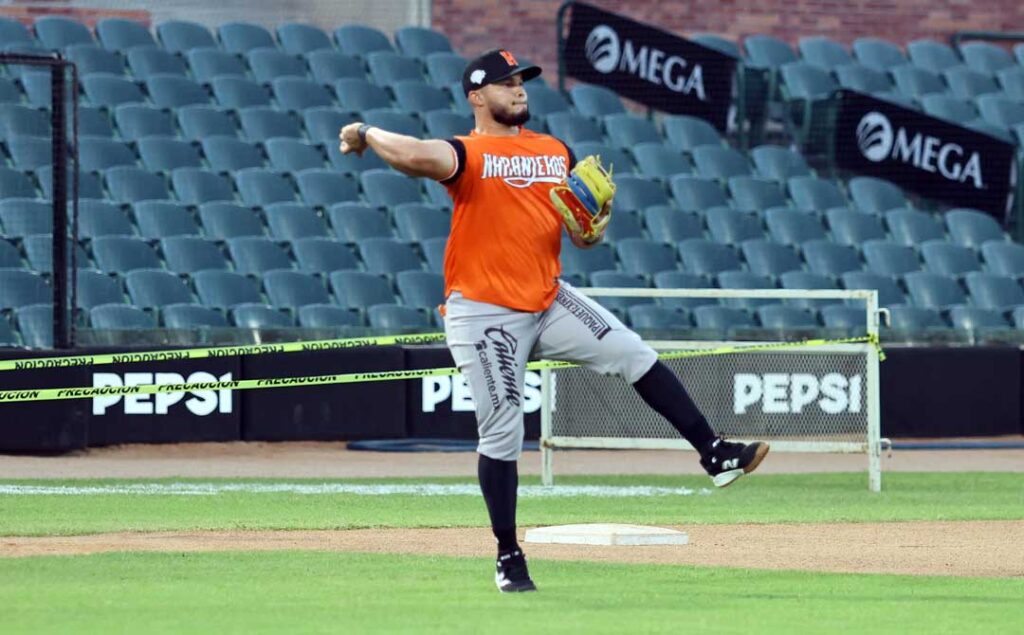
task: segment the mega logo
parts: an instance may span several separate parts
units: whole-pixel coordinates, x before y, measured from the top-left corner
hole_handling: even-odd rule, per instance
[[[186,400],[184,392],[128,395],[123,396],[123,413],[129,415],[166,415],[171,407],[185,399],[184,404],[188,411],[197,416],[207,416],[215,412],[226,414],[232,413],[233,403],[232,392],[229,388],[221,390],[204,390],[188,393],[190,397]],[[232,373],[226,373],[218,378],[209,372],[193,372],[186,378],[179,373],[167,372],[150,373],[144,372],[130,372],[123,375],[112,373],[93,373],[93,387],[120,387],[142,385],[159,385],[227,381],[232,381]],[[110,407],[122,401],[122,395],[94,397],[92,401],[92,414],[97,415],[104,415]]]
[[[976,152],[966,153],[963,147],[955,143],[945,143],[939,138],[919,132],[910,132],[904,127],[894,128],[886,114],[871,110],[862,117],[856,128],[858,146],[862,155],[871,162],[877,163],[888,160],[898,161],[928,172],[937,173],[949,180],[964,183],[969,181],[977,189],[984,189],[980,155]]]
[[[631,74],[655,85],[662,85],[670,90],[687,95],[693,95],[703,101],[707,100],[703,77],[702,65],[698,64],[690,66],[685,59],[676,55],[669,55],[665,51],[644,45],[638,47],[631,39],[621,40],[616,30],[604,23],[593,28],[586,39],[583,52],[593,68],[604,75],[616,71]]]
[[[475,406],[468,383],[463,375],[422,378],[422,412],[426,413],[435,412],[438,405],[450,400],[451,412],[475,412]],[[535,371],[527,371],[524,378],[523,409],[526,414],[537,412],[541,405],[541,394],[540,389],[541,383],[540,374]]]
[[[860,413],[862,408],[862,376],[858,374],[851,377],[838,373],[830,373],[820,376],[804,373],[767,373],[763,374],[737,373],[734,377],[733,395],[734,413],[738,415],[747,414],[751,409],[767,414],[799,414],[815,407],[825,414]]]

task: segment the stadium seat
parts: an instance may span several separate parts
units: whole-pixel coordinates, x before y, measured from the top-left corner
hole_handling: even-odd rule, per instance
[[[908,43],[906,47],[909,59],[913,65],[937,74],[963,63],[957,53],[948,45],[933,40],[919,39]]]
[[[178,122],[185,138],[198,141],[208,137],[219,136],[238,137],[238,126],[228,112],[215,107],[202,105],[194,105],[176,109]]]
[[[444,261],[447,238],[433,238],[421,242],[420,246],[427,264],[427,270],[436,273],[442,273],[444,269]]]
[[[342,110],[361,111],[379,108],[391,108],[391,99],[386,89],[364,79],[350,78],[341,78],[334,83],[334,89],[338,103]]]
[[[89,312],[90,322],[93,329],[104,330],[128,330],[151,329],[156,327],[156,319],[153,313],[145,311],[137,307],[125,304],[103,304],[91,308]]]
[[[300,271],[317,274],[327,274],[333,271],[344,270],[355,270],[359,268],[358,260],[348,247],[333,239],[321,237],[312,237],[292,241],[292,248]]]
[[[212,34],[203,26],[193,22],[171,20],[159,23],[156,28],[158,38],[165,49],[175,53],[184,53],[192,49],[209,47],[216,48],[217,44]]]
[[[430,327],[430,322],[425,312],[412,307],[394,304],[379,304],[371,306],[367,309],[367,317],[370,326],[390,332],[422,331]]]
[[[7,150],[12,160],[14,166],[20,170],[31,171],[52,164],[53,143],[51,138],[47,137],[16,136],[7,140]]]
[[[628,273],[648,276],[661,271],[677,269],[677,256],[676,249],[670,244],[639,238],[616,240],[615,250],[621,264],[622,270]]]
[[[798,48],[804,61],[828,71],[844,66],[854,64],[854,60],[848,51],[839,43],[829,38],[821,36],[813,36],[811,37],[801,37],[798,42]]]
[[[911,247],[883,240],[869,240],[861,246],[868,270],[888,276],[901,276],[921,269],[921,264],[917,255]]]
[[[270,306],[259,304],[240,304],[231,309],[232,322],[235,326],[252,329],[281,328],[289,328],[295,326],[294,321],[290,313]]]
[[[321,49],[309,53],[306,58],[313,79],[325,85],[333,85],[337,80],[348,79],[366,80],[367,72],[361,59],[341,53],[333,49]]]
[[[838,277],[847,272],[862,270],[863,264],[856,249],[852,246],[837,244],[827,240],[812,240],[801,244],[801,250],[811,272],[827,276]]]
[[[743,47],[746,54],[747,62],[756,68],[776,69],[785,64],[798,61],[799,59],[795,51],[783,40],[767,35],[758,34],[746,37],[743,43]]]
[[[149,136],[176,136],[177,131],[173,114],[170,110],[139,104],[125,104],[114,109],[114,119],[122,138],[129,141],[134,141]]]
[[[1000,88],[993,76],[963,67],[955,67],[944,72],[943,76],[946,82],[949,94],[954,97],[967,100],[976,98],[982,95],[1000,92]]]
[[[123,208],[115,204],[98,200],[80,201],[79,224],[79,233],[82,238],[91,238],[101,236],[133,236],[135,232]]]
[[[764,238],[765,234],[760,217],[755,214],[726,207],[717,207],[705,211],[704,215],[710,235],[717,242],[730,245],[737,245],[744,240]]]
[[[150,99],[159,108],[176,108],[191,105],[203,105],[211,103],[211,95],[204,86],[188,78],[177,75],[151,75],[146,81],[146,86]]]
[[[264,166],[264,156],[257,145],[231,137],[216,136],[202,139],[201,143],[204,155],[208,163],[214,170],[223,171],[234,171],[249,168],[258,168]]]
[[[916,246],[925,241],[932,240],[944,240],[945,234],[943,227],[933,215],[915,210],[907,209],[892,209],[884,214],[889,230],[896,242],[909,246]]]
[[[860,271],[850,271],[841,276],[844,288],[850,290],[862,289],[866,290],[875,289],[878,293],[879,306],[886,307],[903,304],[906,300],[903,293],[893,277],[872,272]]]
[[[364,309],[369,306],[380,304],[393,304],[397,300],[387,279],[382,276],[373,273],[357,271],[336,271],[329,274],[330,286],[338,305],[345,308],[357,308]]]
[[[164,326],[168,328],[188,330],[206,328],[223,328],[229,326],[227,320],[222,312],[210,307],[191,303],[182,303],[166,306],[161,310]]]
[[[667,116],[663,124],[666,138],[671,145],[680,150],[688,152],[699,146],[710,145],[724,146],[724,140],[718,130],[705,120],[697,117],[682,115]]]
[[[14,311],[24,345],[30,348],[53,348],[53,308],[52,303],[28,305]]]
[[[895,306],[889,307],[891,328],[896,330],[914,332],[948,328],[939,311],[931,308],[915,306]]]
[[[878,71],[885,72],[892,68],[903,65],[909,62],[906,56],[898,46],[886,40],[870,37],[862,37],[854,40],[852,47],[854,53],[859,63]]]
[[[751,149],[749,154],[757,174],[764,178],[771,179],[784,184],[792,177],[812,176],[811,170],[803,156],[792,150],[780,146],[768,145],[763,145]]]
[[[869,94],[886,93],[895,89],[892,79],[884,71],[880,71],[856,64],[851,64],[833,69],[840,86],[847,89]]]
[[[953,327],[957,329],[972,331],[1010,329],[1011,325],[1001,311],[970,306],[953,306],[949,311],[949,317]]]
[[[184,280],[176,274],[163,270],[138,269],[125,273],[125,285],[134,305],[143,308],[159,308],[170,304],[189,303],[193,301],[192,294]]]
[[[15,309],[24,306],[52,301],[52,294],[49,286],[44,278],[38,272],[12,268],[0,268],[0,309]]]
[[[52,235],[48,234],[28,235],[22,239],[22,244],[28,264],[30,269],[46,273],[51,271],[53,262],[52,245]],[[81,244],[75,246],[77,268],[94,268]],[[70,252],[70,240],[68,247]]]
[[[127,63],[132,75],[143,81],[154,75],[171,75],[186,76],[189,71],[184,59],[177,55],[161,48],[153,47],[134,47],[125,53]]]
[[[940,93],[932,93],[924,96],[921,100],[922,107],[925,113],[957,124],[973,120],[979,116],[976,108],[971,101]]]
[[[974,71],[991,76],[1005,69],[1016,66],[1015,60],[1006,50],[990,42],[978,41],[973,41],[960,44],[958,48],[966,66]]]
[[[658,178],[666,180],[676,175],[687,175],[692,174],[693,169],[691,164],[682,153],[661,143],[640,143],[631,148],[636,161],[638,173],[649,178]]]
[[[838,84],[827,71],[817,66],[802,61],[782,65],[779,70],[787,99],[802,102],[811,102],[829,98],[839,88]]]
[[[745,156],[733,149],[717,145],[705,145],[692,148],[692,157],[698,174],[705,177],[725,181],[732,177],[752,175],[752,171],[749,163]]]
[[[615,200],[616,208],[630,211],[641,210],[656,205],[669,205],[668,197],[660,183],[654,182],[648,179],[630,175],[623,175],[613,171],[616,187],[616,195]]]
[[[426,70],[427,78],[432,85],[443,88],[460,81],[467,62],[465,58],[454,52],[434,52],[427,55],[423,58]],[[542,115],[547,113],[534,110],[534,98],[535,92],[531,86],[530,93],[530,108],[532,113]],[[562,110],[568,109],[568,105],[563,98],[566,106]]]
[[[196,205],[216,201],[233,201],[235,197],[232,183],[228,177],[199,168],[187,167],[173,169],[172,178],[173,187],[178,199],[185,203]]]
[[[21,22],[15,19],[5,17],[0,19],[0,40],[9,45],[30,46],[37,44],[35,38],[25,25]]]
[[[389,207],[405,203],[422,202],[422,197],[418,181],[390,170],[366,170],[359,175],[364,195],[371,205]]]
[[[987,309],[1004,310],[1010,310],[1018,306],[1024,306],[1024,290],[1014,278],[989,273],[975,272],[965,274],[964,279],[971,298],[972,304]]]
[[[863,336],[866,332],[866,318],[864,308],[841,304],[829,304],[820,309],[821,320],[826,328],[846,330],[849,336]]]
[[[233,53],[246,53],[254,49],[265,47],[276,48],[277,44],[270,33],[263,27],[255,24],[243,22],[229,22],[220,25],[217,29],[217,35],[223,49]]]
[[[453,51],[451,44],[446,35],[438,31],[422,27],[403,27],[395,31],[395,43],[402,54],[416,58],[422,58],[433,53]]]
[[[900,188],[888,181],[873,177],[858,176],[851,179],[848,184],[849,191],[852,201],[856,207],[863,211],[873,213],[882,213],[892,209],[909,207],[908,201]]]
[[[608,243],[601,243],[589,249],[582,249],[566,246],[561,253],[561,259],[563,271],[566,275],[574,275],[579,274],[585,278],[592,272],[607,270],[616,270],[616,264],[615,249]]]
[[[422,116],[433,111],[439,111],[450,112],[451,104],[449,94],[445,91],[418,80],[409,81],[403,80],[393,84],[391,88],[395,96],[395,103],[399,109]]]
[[[292,240],[309,237],[327,237],[327,227],[325,221],[313,208],[295,203],[278,203],[265,207],[264,212],[271,237],[277,240]]]
[[[89,29],[81,22],[70,17],[56,16],[43,16],[35,19],[33,26],[37,38],[44,47],[56,50],[60,50],[71,45],[80,44],[96,44]]]
[[[233,173],[234,183],[238,190],[244,204],[252,206],[269,205],[273,203],[293,203],[296,199],[295,189],[290,178],[285,174],[261,168],[243,168]]]
[[[800,271],[791,271],[783,274],[779,277],[780,285],[783,289],[796,290],[831,290],[838,289],[836,279],[832,276],[819,273]],[[837,300],[822,300],[801,299],[797,300],[786,300],[786,303],[806,309],[817,310],[840,301]]]
[[[0,314],[0,347],[15,347],[19,346],[21,342],[10,322],[6,316]],[[0,27],[0,32],[2,32],[2,27]]]
[[[126,236],[100,236],[92,239],[92,251],[98,268],[102,271],[123,273],[138,269],[160,269],[162,266],[156,253],[150,245],[142,239]]]
[[[200,231],[197,222],[182,203],[167,201],[143,201],[134,204],[134,214],[141,237],[156,239],[164,237],[183,236],[189,235],[194,236],[199,235]]]
[[[367,238],[360,240],[356,243],[363,261],[368,272],[382,274],[395,274],[402,271],[423,269],[423,263],[410,244],[393,238],[381,237],[379,238]]]
[[[385,108],[367,110],[362,113],[366,123],[397,133],[419,138],[424,134],[422,123],[416,116],[396,109]]]
[[[651,120],[626,113],[606,115],[603,119],[604,127],[612,144],[616,147],[622,149],[630,149],[641,143],[661,143],[662,137]]]
[[[662,242],[673,243],[692,238],[704,238],[703,226],[700,217],[694,214],[683,212],[665,205],[659,205],[645,209],[643,215],[647,229],[652,239]]]
[[[80,136],[105,137],[110,138],[114,137],[113,127],[110,119],[107,115],[105,109],[91,106],[80,105],[78,110],[79,128],[79,132]]]
[[[203,163],[196,143],[168,137],[147,137],[138,141],[137,146],[144,166],[149,170],[154,172],[175,170],[179,168],[197,168]]]
[[[324,168],[326,158],[320,146],[307,143],[298,139],[290,138],[273,138],[263,143],[272,168],[284,172],[298,172],[304,170]]]
[[[1020,102],[1024,101],[1024,65],[1003,69],[996,74],[1004,95],[1015,101]]]
[[[138,159],[130,147],[125,143],[111,139],[91,137],[80,137],[79,142],[79,160],[82,171],[92,172],[106,169],[112,167],[122,165],[130,166],[137,163]]]
[[[824,239],[826,234],[817,214],[808,212],[795,210],[787,207],[775,207],[766,210],[764,214],[767,227],[771,238],[777,242],[792,246],[797,246],[807,241]]]
[[[363,326],[363,319],[358,310],[344,308],[332,305],[325,304],[323,305],[309,305],[298,308],[298,320],[300,326],[308,328],[330,328]]]
[[[51,202],[32,198],[8,198],[0,200],[0,235],[5,235],[11,237],[18,237],[52,232],[52,217],[53,211]],[[14,267],[19,266],[20,260],[17,249],[5,241],[0,241],[0,267]]]
[[[253,279],[235,271],[213,270],[203,270],[193,273],[192,277],[197,294],[204,305],[211,307],[225,308],[244,303],[259,303],[263,301],[257,284]]]
[[[97,37],[104,47],[116,51],[125,51],[137,47],[154,47],[158,44],[145,25],[137,21],[117,18],[107,18],[97,21],[95,28]]]
[[[265,86],[254,81],[242,77],[218,75],[210,80],[211,85],[215,99],[221,107],[237,109],[258,106],[271,106],[271,95]]]
[[[670,188],[677,206],[684,211],[700,211],[722,206],[728,206],[728,200],[723,189],[715,180],[684,175],[680,175],[670,178]]]
[[[616,242],[623,239],[632,238],[645,238],[641,217],[640,213],[627,210],[621,210],[612,215],[611,220],[605,230],[605,240]]]
[[[915,65],[907,65],[894,68],[890,71],[897,89],[902,94],[920,102],[928,94],[943,94],[947,91],[944,82],[938,73]]]
[[[635,329],[663,330],[691,328],[692,324],[687,313],[683,310],[673,309],[665,306],[652,304],[630,306],[627,312],[630,324]]]
[[[20,78],[21,85],[29,106],[39,109],[46,109],[50,107],[52,102],[49,73],[36,71],[24,71]],[[3,77],[0,81],[0,95],[4,103],[21,103],[21,97],[14,81]]]
[[[734,205],[739,209],[762,210],[775,207],[788,205],[787,198],[776,182],[769,180],[751,176],[735,176],[728,179],[727,186]]]
[[[420,309],[426,309],[432,316],[438,305],[445,303],[444,290],[445,286],[443,276],[437,273],[422,271],[405,271],[397,273],[395,279],[399,295],[405,305]]]
[[[51,133],[51,125],[49,112],[20,104],[0,104],[0,133],[4,139],[11,139],[17,136],[24,135],[39,137],[49,137]]]
[[[338,135],[341,128],[348,124],[360,119],[356,113],[345,113],[333,108],[310,108],[303,112],[302,118],[309,138],[315,142],[323,143],[329,146],[338,146]],[[368,160],[372,157],[380,161],[374,153],[368,153],[363,157]]]
[[[283,137],[294,139],[300,139],[303,135],[301,122],[291,113],[268,107],[241,108],[238,113],[244,135],[250,142],[263,142],[271,139]]]
[[[762,327],[771,329],[786,330],[813,329],[818,328],[819,324],[813,313],[806,309],[798,307],[775,303],[758,307],[756,311],[757,318]]]
[[[276,29],[277,39],[284,52],[293,55],[302,56],[315,51],[332,49],[333,45],[325,32],[316,26],[309,24],[291,22],[278,25]]]
[[[741,245],[741,250],[751,272],[762,275],[776,277],[788,271],[802,270],[803,266],[799,256],[794,250],[787,246],[761,239],[745,240]]]
[[[919,248],[924,261],[926,270],[938,274],[955,277],[973,271],[980,271],[981,266],[975,251],[969,248],[947,242],[943,240],[930,240],[920,244]]]
[[[384,33],[371,27],[358,24],[348,24],[335,29],[333,37],[338,49],[347,54],[363,56],[376,51],[393,51],[394,49]]]
[[[911,272],[906,274],[904,278],[909,294],[915,305],[928,308],[941,309],[960,304],[966,304],[967,298],[959,284],[953,279],[943,275],[927,272]]]
[[[454,112],[443,110],[436,110],[424,113],[423,118],[428,136],[440,139],[447,139],[457,136],[464,136],[474,129],[474,122],[472,118]]]
[[[138,84],[131,80],[120,76],[100,73],[95,73],[81,78],[80,82],[89,104],[110,109],[118,105],[128,103],[142,103],[146,101],[146,97]],[[48,98],[45,105],[49,105]]]
[[[297,271],[285,270],[267,271],[263,276],[263,283],[264,289],[271,305],[278,307],[296,308],[308,304],[322,304],[329,303],[329,296],[323,283],[311,274]]]
[[[216,48],[196,48],[188,51],[185,57],[192,75],[196,81],[207,83],[217,78],[232,77],[243,78],[247,76],[247,69],[241,56]]]
[[[719,273],[716,278],[719,287],[723,289],[772,289],[776,288],[772,279],[763,275],[746,271],[739,271],[733,270]],[[732,298],[721,301],[726,305],[752,311],[757,307],[769,303],[775,302],[777,300],[756,298]]]
[[[561,92],[544,86],[529,87],[528,92],[529,108],[531,115],[546,118],[553,113],[568,113],[573,111],[569,102]],[[467,63],[463,59],[457,75],[451,82],[461,82],[462,69]],[[463,97],[461,87],[458,94],[453,96],[458,100]]]
[[[573,145],[572,150],[577,159],[592,155],[599,156],[603,164],[610,169],[613,175],[629,175],[636,172],[636,166],[627,151],[618,149],[602,143],[590,142],[581,142]]]
[[[418,242],[432,238],[447,237],[449,233],[451,224],[451,217],[442,209],[432,206],[414,203],[406,203],[392,208],[392,214],[397,230],[398,237],[403,240]]]
[[[647,288],[648,286],[645,275],[633,274],[620,271],[597,271],[590,274],[590,283],[592,287],[603,288]],[[618,311],[627,312],[630,307],[645,304],[654,304],[656,300],[652,297],[634,297],[600,296],[595,298],[602,306],[614,312]]]
[[[81,171],[79,175],[79,199],[104,199],[104,194],[100,176],[96,173]],[[48,165],[37,169],[35,175],[39,183],[43,199],[53,199],[53,167]],[[69,188],[72,175],[69,171]],[[16,194],[16,196],[25,196],[25,194]]]
[[[380,86],[392,86],[398,82],[407,81],[426,82],[421,64],[417,59],[404,56],[392,51],[375,51],[365,55],[369,76],[374,83]]]
[[[653,275],[654,288],[663,289],[702,289],[711,287],[709,279],[705,276],[679,271],[662,271]],[[716,300],[712,298],[661,297],[657,299],[658,304],[667,308],[688,310],[694,307],[709,304],[715,304]]]
[[[126,69],[125,60],[119,53],[89,44],[80,44],[67,47],[65,57],[76,65],[79,75],[84,75],[94,73],[104,73],[116,75],[123,75]]]
[[[553,113],[547,116],[546,121],[551,134],[570,145],[590,141],[599,143],[603,141],[603,135],[599,124],[593,120],[571,111]]]
[[[286,110],[299,111],[315,107],[329,107],[334,105],[334,100],[329,90],[322,84],[304,77],[278,77],[271,82],[274,95],[279,107]]]
[[[294,175],[302,200],[308,205],[327,207],[344,202],[353,202],[358,200],[358,181],[352,176],[329,169],[313,168],[302,170]]]
[[[678,243],[678,251],[685,271],[692,273],[708,276],[715,275],[723,271],[740,270],[743,266],[736,252],[731,246],[700,239],[689,239]]]
[[[693,309],[693,317],[697,328],[712,330],[722,333],[727,334],[736,330],[756,327],[753,317],[743,309],[734,307],[710,305],[703,305]]]
[[[0,167],[0,199],[17,198],[36,198],[37,191],[31,180],[26,175],[19,171],[8,168]]]
[[[355,242],[367,238],[394,238],[394,232],[386,214],[380,209],[357,203],[343,203],[330,207],[329,212],[329,217],[335,233],[340,239],[349,242]]]
[[[625,114],[626,110],[620,98],[615,92],[602,86],[585,84],[577,84],[570,89],[569,94],[576,110],[584,116],[596,119],[600,119],[608,115],[619,114]]]
[[[228,248],[237,271],[244,274],[261,274],[267,271],[278,269],[289,269],[294,268],[294,264],[285,249],[275,242],[267,238],[254,236],[233,238],[227,240]]]
[[[182,235],[164,238],[160,240],[161,250],[164,256],[168,270],[180,274],[192,274],[199,271],[210,270],[227,270],[229,266],[226,256],[217,243],[212,240],[196,236]]]
[[[1010,129],[1024,123],[1024,104],[1004,97],[1000,94],[986,94],[978,97],[976,101],[981,117],[987,122],[995,126],[1006,129]]]
[[[108,275],[94,270],[84,269],[78,271],[76,285],[76,296],[77,306],[88,310],[98,305],[124,303],[125,299],[120,280],[117,276]]]
[[[981,250],[987,271],[1001,275],[1016,277],[1024,277],[1024,247],[1019,244],[1002,241],[987,241],[982,245]]]
[[[886,239],[886,233],[879,216],[840,208],[834,208],[826,211],[826,216],[831,234],[836,241],[843,245],[858,246],[869,240]]]

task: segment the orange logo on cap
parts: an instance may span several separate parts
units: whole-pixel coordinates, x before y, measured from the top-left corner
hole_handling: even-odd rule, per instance
[[[509,66],[514,67],[518,65],[517,61],[513,55],[509,52],[505,50],[501,50],[500,54],[505,60]]]

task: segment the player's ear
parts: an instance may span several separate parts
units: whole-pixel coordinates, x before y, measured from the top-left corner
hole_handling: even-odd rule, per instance
[[[483,106],[485,102],[483,96],[480,91],[473,90],[467,95],[471,105],[476,106]]]

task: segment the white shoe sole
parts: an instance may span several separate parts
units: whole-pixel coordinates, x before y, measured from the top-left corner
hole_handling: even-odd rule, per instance
[[[759,448],[751,462],[744,468],[739,468],[732,470],[726,471],[712,477],[713,484],[720,489],[729,485],[745,473],[750,473],[756,469],[767,454],[771,447],[766,443]]]

